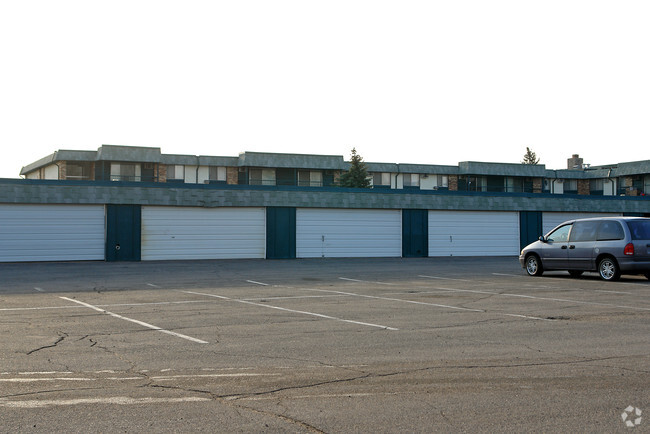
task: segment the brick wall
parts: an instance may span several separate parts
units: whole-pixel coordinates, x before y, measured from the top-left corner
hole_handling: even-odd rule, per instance
[[[451,191],[458,191],[458,176],[456,175],[449,175],[448,180],[448,189]]]
[[[163,164],[156,164],[156,169],[157,173],[155,174],[158,178],[158,182],[166,182],[167,180],[167,166]]]
[[[577,186],[578,194],[581,195],[589,195],[590,193],[590,187],[589,180],[587,179],[579,179],[577,182]]]
[[[61,161],[57,163],[57,164],[59,168],[59,175],[58,179],[61,180],[65,180],[67,177],[67,165],[66,161]]]
[[[226,167],[226,178],[227,184],[234,185],[238,184],[238,167]]]

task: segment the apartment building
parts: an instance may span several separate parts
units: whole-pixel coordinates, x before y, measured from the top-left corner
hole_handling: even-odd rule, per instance
[[[203,156],[163,154],[159,148],[103,145],[96,151],[60,150],[22,168],[20,175],[28,179],[40,179],[205,184],[275,186],[324,187],[338,186],[339,175],[350,167],[341,155],[322,155],[244,152],[237,156]],[[618,163],[604,166],[593,167],[583,164],[579,155],[573,155],[567,162],[567,169],[549,170],[543,165],[461,161],[457,166],[366,162],[374,189],[413,190],[440,190],[503,193],[537,193],[615,196],[620,195],[638,196],[650,194],[650,160]]]

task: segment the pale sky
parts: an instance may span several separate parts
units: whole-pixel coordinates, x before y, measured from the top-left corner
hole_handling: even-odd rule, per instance
[[[18,1],[0,0],[0,177],[18,177],[21,167],[60,149],[95,150],[103,144],[160,147],[164,154],[235,156],[244,151],[348,155],[354,146],[365,161],[456,165],[460,161],[520,162],[528,145],[549,169],[566,168],[566,160],[575,152],[593,165],[650,159],[650,1],[530,1],[474,0],[416,1],[299,0],[167,1]]]

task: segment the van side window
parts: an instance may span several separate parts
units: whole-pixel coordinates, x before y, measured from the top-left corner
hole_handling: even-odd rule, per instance
[[[591,241],[596,241],[597,230],[600,223],[599,221],[578,221],[573,224],[573,228],[570,235],[570,242]]]
[[[598,235],[597,240],[600,241],[615,240],[619,240],[623,239],[625,235],[623,229],[619,223],[615,221],[602,221],[598,230]]]
[[[631,234],[633,240],[650,240],[650,219],[640,219],[638,220],[626,221]]]
[[[570,228],[573,225],[569,224],[560,227],[555,230],[549,234],[546,239],[549,242],[564,242],[568,241]]]

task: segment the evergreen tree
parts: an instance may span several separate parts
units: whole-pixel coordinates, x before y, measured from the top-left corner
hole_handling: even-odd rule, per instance
[[[370,188],[370,181],[368,178],[368,174],[366,166],[361,156],[357,154],[356,150],[354,147],[351,152],[350,165],[350,169],[342,174],[340,178],[340,186],[351,188]]]
[[[540,160],[532,150],[528,147],[526,147],[526,152],[523,159],[521,163],[523,164],[534,165],[538,164]]]

